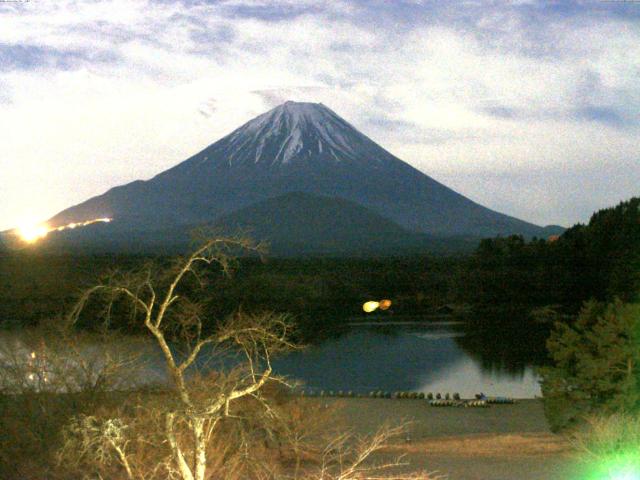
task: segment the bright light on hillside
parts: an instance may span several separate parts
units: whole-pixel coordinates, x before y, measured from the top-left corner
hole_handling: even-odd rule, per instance
[[[108,223],[112,221],[112,219],[108,217],[104,217],[80,222],[74,222],[64,225],[56,227],[51,227],[45,223],[27,223],[15,229],[15,233],[26,243],[33,243],[47,236],[48,233],[54,231],[60,231],[72,229],[79,227],[83,227],[97,223]]]
[[[17,228],[17,233],[23,241],[28,243],[32,243],[40,239],[45,237],[49,231],[49,227],[45,224],[25,224]]]

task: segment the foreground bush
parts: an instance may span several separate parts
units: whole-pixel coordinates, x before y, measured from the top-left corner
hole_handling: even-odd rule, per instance
[[[572,434],[570,438],[586,473],[585,479],[618,478],[627,478],[631,479],[640,478],[640,417],[627,414],[616,414],[607,416],[600,415],[589,418],[586,423]]]
[[[546,415],[553,430],[558,430],[578,424],[584,418],[593,414],[608,414],[620,412],[637,412],[640,408],[640,304],[627,304],[617,301],[607,305],[593,301],[585,304],[575,323],[558,322],[547,343],[553,366],[545,367],[540,370]]]

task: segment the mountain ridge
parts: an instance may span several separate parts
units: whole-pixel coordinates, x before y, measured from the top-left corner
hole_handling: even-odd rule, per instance
[[[447,187],[394,156],[324,105],[289,101],[251,120],[189,158],[145,181],[137,181],[110,189],[106,193],[64,210],[50,219],[52,226],[102,217],[113,217],[112,229],[155,229],[208,222],[261,201],[291,192],[298,192],[346,199],[368,208],[408,230],[435,235],[460,235],[487,236],[517,234],[528,236],[542,236],[546,233],[544,228],[486,208]]]
[[[479,242],[480,238],[439,238],[409,231],[373,211],[348,200],[298,192],[292,192],[267,199],[224,216],[215,223],[214,227],[226,233],[244,232],[258,240],[268,242],[270,255],[321,255],[326,254],[341,255],[395,255],[412,254],[427,250],[441,254],[471,252]]]
[[[267,242],[269,256],[284,257],[316,256],[349,257],[378,256],[409,256],[428,252],[435,255],[446,255],[472,252],[481,239],[474,237],[441,237],[409,231],[369,209],[348,200],[299,192],[290,192],[279,196],[266,199],[218,218],[214,223],[162,228],[155,230],[125,230],[114,228],[112,224],[96,223],[83,228],[51,233],[39,248],[40,251],[56,252],[97,253],[159,254],[170,255],[190,250],[193,246],[193,234],[203,230],[214,234],[250,236],[254,241]]]

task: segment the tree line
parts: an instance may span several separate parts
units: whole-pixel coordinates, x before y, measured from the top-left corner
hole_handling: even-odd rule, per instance
[[[500,237],[482,240],[477,249],[464,270],[465,276],[461,283],[469,290],[470,302],[479,305],[500,304],[506,302],[517,305],[557,305],[575,314],[586,300],[611,301],[615,298],[628,302],[636,300],[640,291],[640,198],[636,197],[612,207],[601,210],[593,214],[588,224],[578,224],[565,231],[561,236],[527,241],[521,236]]]
[[[633,199],[594,213],[588,224],[575,225],[556,238],[526,240],[520,236],[500,237],[482,240],[473,254],[442,257],[427,254],[405,257],[335,258],[323,257],[279,258],[239,258],[233,277],[211,277],[217,288],[209,303],[210,312],[217,315],[229,313],[239,306],[250,311],[268,310],[291,313],[307,330],[336,328],[337,319],[364,316],[360,306],[367,300],[389,298],[394,303],[387,315],[422,315],[436,312],[444,305],[465,305],[478,312],[508,309],[526,313],[549,305],[569,314],[576,314],[586,300],[610,301],[617,297],[625,302],[634,301],[640,288],[640,198]],[[0,322],[4,325],[22,326],[35,323],[70,306],[79,291],[113,270],[128,270],[152,260],[160,264],[171,263],[171,258],[151,258],[143,256],[57,256],[22,253],[0,255]]]

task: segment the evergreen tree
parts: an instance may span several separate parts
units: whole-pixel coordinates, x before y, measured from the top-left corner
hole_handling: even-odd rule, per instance
[[[615,206],[595,212],[587,225],[577,224],[567,230],[558,238],[526,240],[520,236],[500,237],[482,240],[467,266],[464,288],[465,301],[481,305],[516,304],[529,306],[559,304],[571,311],[577,311],[584,301],[591,299],[610,301],[617,296],[626,302],[639,302],[640,282],[640,197],[636,197]]]
[[[548,349],[554,365],[540,370],[547,417],[553,429],[557,430],[574,424],[590,413],[635,412],[640,408],[640,304],[626,304],[617,299],[609,305],[593,301],[586,303],[574,325],[558,322],[547,343]]]

